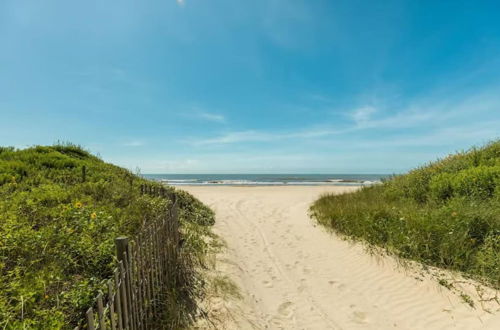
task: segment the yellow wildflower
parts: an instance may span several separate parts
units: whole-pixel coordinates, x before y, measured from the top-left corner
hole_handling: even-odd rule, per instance
[[[452,217],[456,217],[458,215],[457,212],[452,212],[451,215]]]
[[[98,215],[94,212],[90,215],[91,219],[95,219],[97,216]]]
[[[84,205],[80,202],[76,202],[75,205],[76,208],[80,208]]]
[[[45,295],[44,298],[47,299],[50,297],[47,295]]]

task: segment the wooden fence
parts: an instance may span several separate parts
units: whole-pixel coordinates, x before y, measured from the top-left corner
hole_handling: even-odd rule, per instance
[[[179,233],[178,204],[174,194],[168,193],[165,188],[149,185],[141,185],[141,193],[170,199],[172,202],[167,213],[147,224],[134,239],[120,237],[115,240],[118,265],[114,272],[114,276],[107,281],[107,292],[99,292],[92,307],[87,310],[86,319],[75,330],[114,329],[155,329],[159,325],[154,323],[162,316],[165,295],[172,278],[175,274],[176,262],[172,262],[178,259],[180,237]]]

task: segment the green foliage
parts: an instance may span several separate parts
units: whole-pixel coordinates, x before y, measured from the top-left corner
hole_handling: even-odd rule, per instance
[[[461,271],[482,280],[495,287],[500,287],[500,140],[480,148],[456,154],[414,170],[405,175],[396,176],[380,185],[367,187],[351,194],[323,196],[311,206],[310,213],[320,223],[342,234],[380,246],[403,257],[417,260],[424,263]]]
[[[139,195],[139,185],[148,182],[126,170],[104,162],[77,146],[69,144],[51,146],[39,146],[21,150],[8,147],[0,147],[0,327],[6,329],[30,328],[43,329],[73,328],[83,317],[85,309],[90,306],[98,290],[104,288],[104,280],[110,277],[116,264],[114,257],[114,238],[122,235],[133,237],[143,225],[167,211],[169,204],[168,200]],[[201,225],[213,223],[213,212],[190,195],[170,189],[176,194],[181,206],[183,236],[187,237],[186,252],[178,271],[183,274],[183,287],[191,287],[181,296],[171,293],[172,310],[177,316],[175,325],[169,324],[170,328],[185,326],[195,313],[192,301],[202,293],[202,280],[194,267],[203,263],[203,257],[207,250],[202,236],[209,234],[209,228]],[[83,166],[86,170],[85,182],[82,175]]]

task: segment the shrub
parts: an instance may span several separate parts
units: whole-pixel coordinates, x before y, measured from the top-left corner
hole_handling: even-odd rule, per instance
[[[450,173],[440,173],[431,179],[429,186],[430,190],[430,194],[434,199],[439,200],[447,200],[453,196],[453,190],[452,183],[454,174]]]
[[[139,185],[148,182],[119,167],[106,163],[75,145],[66,144],[53,146],[39,146],[22,150],[0,147],[0,327],[9,329],[26,328],[47,329],[72,328],[84,317],[84,313],[116,265],[114,258],[114,239],[120,235],[134,236],[144,224],[165,213],[169,204],[168,200],[139,195]],[[191,260],[196,253],[196,262],[201,263],[206,249],[203,236],[210,232],[201,225],[213,223],[213,213],[191,195],[171,189],[180,201],[183,218],[182,234],[188,237],[185,250],[191,253],[184,256],[177,270],[183,277],[183,286],[176,287],[169,294],[172,304],[170,308],[171,317],[165,327],[180,328],[187,326],[197,311],[192,302],[203,293],[202,278],[195,268],[195,261]],[[88,169],[85,182],[81,174],[83,165]]]
[[[455,195],[479,199],[490,198],[492,197],[499,179],[500,177],[500,166],[477,166],[458,172],[452,181],[452,188]]]
[[[428,264],[458,270],[477,277],[500,289],[499,261],[500,254],[500,141],[495,141],[483,147],[449,156],[441,160],[411,171],[407,174],[396,176],[380,185],[364,188],[352,194],[322,196],[310,207],[310,213],[319,223],[332,228],[337,232],[347,236],[381,246],[400,256],[413,259]]]

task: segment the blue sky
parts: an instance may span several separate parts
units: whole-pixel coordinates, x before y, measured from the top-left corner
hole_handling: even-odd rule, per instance
[[[22,147],[38,144],[51,144],[59,140],[77,143],[101,155],[104,160],[147,173],[274,173],[278,172],[325,173],[391,173],[404,171],[455,151],[482,144],[500,136],[500,5],[497,1],[324,1],[267,0],[56,1],[0,0],[0,144]]]

